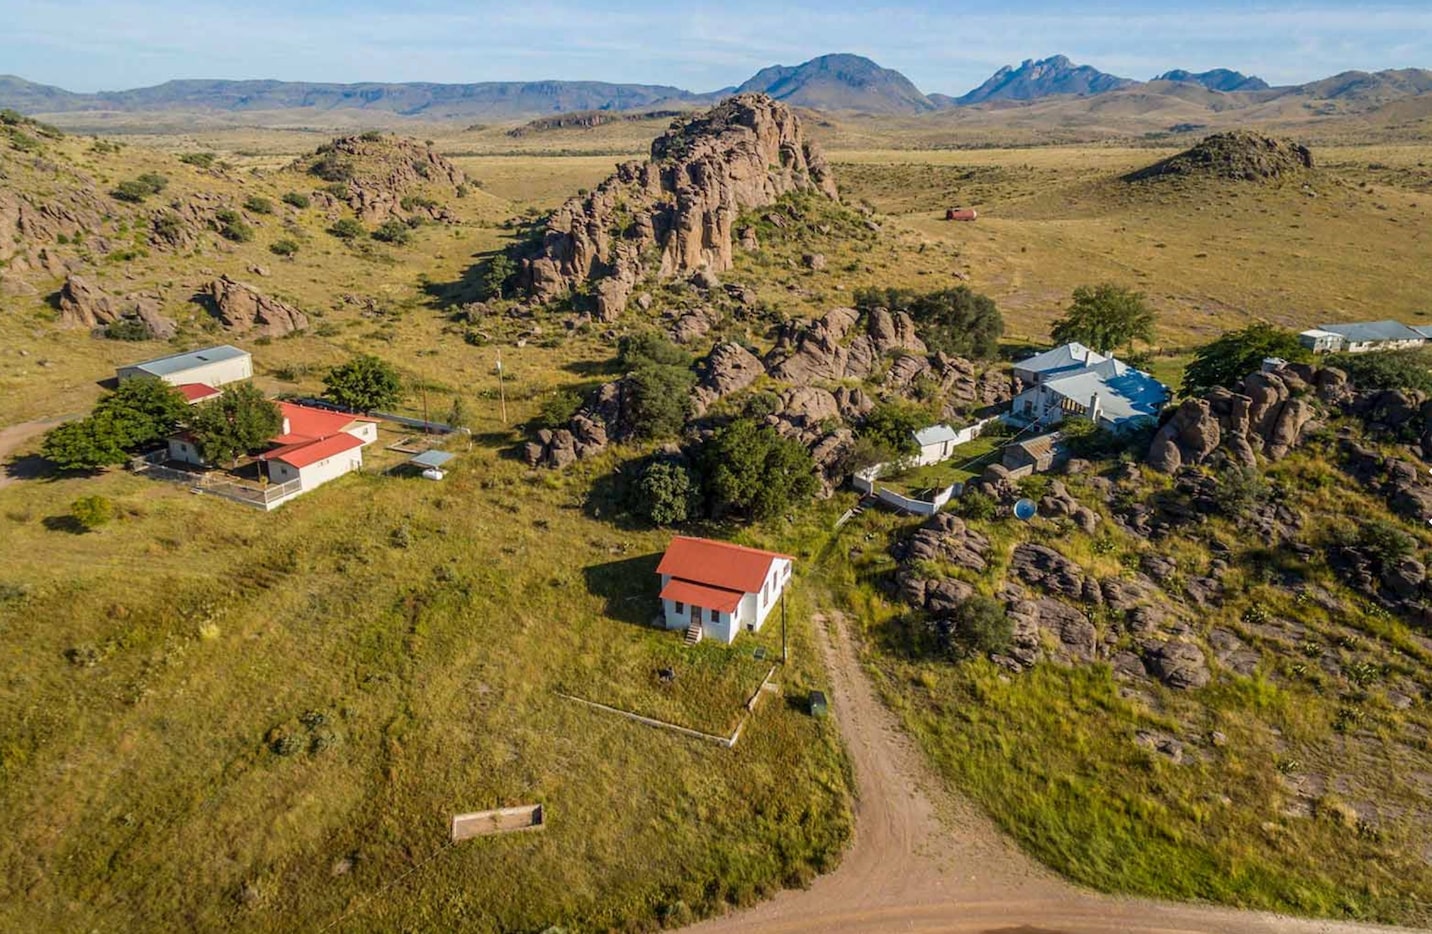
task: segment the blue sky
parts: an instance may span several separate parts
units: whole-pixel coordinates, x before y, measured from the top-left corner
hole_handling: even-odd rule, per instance
[[[850,50],[903,72],[926,92],[964,93],[1002,64],[1059,53],[1117,74],[1144,79],[1166,68],[1232,67],[1276,83],[1296,83],[1350,69],[1432,66],[1432,4],[1428,0],[1367,2],[1199,2],[1195,11],[1157,0],[1114,0],[1070,12],[1068,3],[911,0],[879,3],[642,0],[508,0],[502,3],[431,0],[385,3],[374,0],[252,0],[244,3],[207,0],[0,0],[0,72],[81,91],[137,87],[175,78],[269,78],[318,81],[469,81],[561,78],[668,84],[702,92],[737,83],[768,63],[795,64],[821,53]]]

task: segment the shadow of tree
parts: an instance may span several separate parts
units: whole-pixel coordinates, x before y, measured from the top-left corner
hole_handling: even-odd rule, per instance
[[[54,479],[59,476],[61,472],[54,463],[40,455],[25,455],[13,457],[5,464],[3,470],[5,478],[12,480]]]
[[[604,613],[609,617],[636,625],[649,626],[658,608],[659,580],[656,571],[661,555],[649,554],[589,566],[583,571],[589,593],[605,600]]]
[[[86,534],[89,530],[73,516],[69,515],[46,516],[42,521],[42,525],[49,531],[62,532],[79,535]]]

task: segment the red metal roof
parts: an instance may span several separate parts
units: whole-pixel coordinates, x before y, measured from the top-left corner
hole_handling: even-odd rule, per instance
[[[305,440],[315,440],[337,434],[356,421],[366,421],[371,422],[375,420],[349,414],[311,407],[289,402],[279,402],[281,413],[287,424],[287,431],[272,440],[280,445]]]
[[[204,383],[185,383],[177,386],[178,391],[183,395],[190,405],[216,397],[222,393],[217,389]]]
[[[678,536],[672,540],[658,567],[657,572],[690,582],[742,593],[754,593],[761,590],[772,562],[777,559],[795,560],[790,556],[712,540]]]
[[[737,591],[703,585],[673,577],[661,591],[660,597],[691,605],[723,612],[734,612],[745,594]]]
[[[300,469],[328,457],[363,446],[365,442],[361,439],[349,434],[341,432],[324,439],[289,445],[264,455],[265,460],[278,460]]]

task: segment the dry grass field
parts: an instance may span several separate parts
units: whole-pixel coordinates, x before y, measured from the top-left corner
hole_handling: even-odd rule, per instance
[[[345,478],[268,515],[125,473],[18,481],[0,490],[0,811],[10,816],[0,851],[0,925],[11,930],[178,928],[201,930],[636,929],[747,901],[832,865],[849,833],[848,774],[832,727],[797,709],[806,691],[825,683],[810,650],[810,611],[840,587],[798,584],[792,599],[794,660],[734,751],[597,714],[556,696],[559,689],[722,733],[765,671],[750,642],[681,652],[678,637],[644,626],[654,612],[652,560],[667,536],[618,524],[593,484],[614,462],[595,461],[561,474],[528,472],[506,453],[547,394],[599,381],[615,351],[609,341],[553,320],[488,322],[476,337],[430,296],[515,235],[509,220],[551,208],[642,151],[665,120],[511,138],[504,127],[432,127],[427,134],[474,181],[452,224],[419,227],[408,246],[346,245],[325,232],[330,219],[311,209],[258,218],[253,243],[208,241],[184,255],[93,256],[101,282],[118,290],[161,288],[185,347],[227,338],[184,296],[208,278],[227,272],[307,311],[311,329],[287,339],[235,341],[253,352],[260,385],[275,392],[315,393],[327,368],[361,351],[391,360],[410,384],[403,408],[440,416],[457,396],[469,407],[476,443],[442,484],[372,473]],[[881,231],[743,253],[726,280],[746,282],[779,317],[817,314],[870,284],[929,290],[965,283],[998,299],[1010,339],[1041,341],[1074,287],[1106,279],[1145,290],[1160,314],[1158,344],[1172,354],[1257,316],[1295,327],[1326,320],[1391,317],[1418,323],[1432,308],[1432,144],[1319,149],[1311,196],[1298,185],[1159,188],[1117,180],[1168,151],[1104,146],[908,151],[897,126],[845,120],[819,126],[846,200],[871,205]],[[121,153],[93,154],[83,138],[62,143],[81,169],[106,186],[145,171],[163,172],[175,194],[282,193],[318,182],[283,167],[327,139],[326,131],[218,127],[124,135]],[[86,411],[117,364],[173,351],[171,344],[108,341],[56,328],[53,279],[32,294],[0,297],[0,425]],[[952,740],[948,724],[905,713],[935,761],[1011,827],[1028,817],[954,761],[990,762],[1009,742],[990,718]],[[891,663],[888,695],[899,704],[943,688],[993,698],[1034,735],[1054,730],[1047,712],[1027,710],[984,669],[951,676]],[[528,802],[545,804],[551,827],[543,833],[445,846],[451,813]],[[813,559],[847,502],[840,498],[742,537]],[[1337,913],[1321,882],[1306,899],[1206,886],[1208,860],[1162,893]],[[93,534],[67,532],[69,503],[94,492],[115,500],[122,517]],[[1122,864],[1076,877],[1101,887],[1150,891],[1149,881]],[[1021,842],[1067,872],[1072,844],[1059,835]],[[213,151],[231,167],[216,175],[176,162],[177,152]],[[1157,824],[1173,861],[1188,827],[1178,814]],[[954,203],[980,209],[974,225],[941,220]],[[1095,742],[1098,713],[1073,720],[1078,742]],[[510,418],[501,420],[495,364],[500,345]],[[267,250],[282,235],[301,244],[291,260]],[[802,267],[802,250],[823,252],[825,272]],[[670,664],[678,679],[663,687],[652,673]],[[1049,674],[1039,696],[1071,689]],[[1397,914],[1369,895],[1366,914]]]

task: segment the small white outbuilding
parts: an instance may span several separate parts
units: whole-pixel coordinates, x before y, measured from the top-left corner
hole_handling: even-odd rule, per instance
[[[791,576],[794,559],[789,556],[712,540],[678,536],[672,540],[657,569],[660,576],[664,626],[668,629],[687,629],[689,642],[710,636],[729,645],[743,628],[750,632],[759,631],[770,611],[777,603]]]

